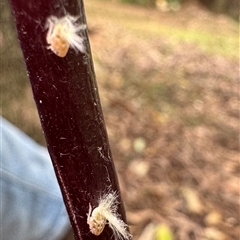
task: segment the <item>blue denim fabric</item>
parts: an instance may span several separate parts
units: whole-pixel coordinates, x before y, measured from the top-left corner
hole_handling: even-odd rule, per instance
[[[48,152],[45,148],[40,146],[26,135],[0,116],[0,207],[0,240],[50,240],[61,239],[66,232],[70,227],[69,219],[65,207]]]

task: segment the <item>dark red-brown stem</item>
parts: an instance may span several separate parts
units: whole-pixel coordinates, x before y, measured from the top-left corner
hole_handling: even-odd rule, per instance
[[[96,207],[98,198],[110,189],[119,192],[119,213],[125,222],[125,215],[123,206],[120,195],[118,183],[110,149],[101,108],[91,55],[87,33],[85,33],[85,42],[87,50],[87,54],[77,53],[71,49],[64,58],[59,57],[47,48],[46,37],[47,30],[45,26],[46,21],[49,16],[63,17],[67,14],[74,16],[79,16],[80,23],[85,23],[85,15],[82,1],[72,0],[40,0],[36,1],[28,0],[11,0],[12,8],[20,41],[32,87],[34,97],[37,107],[48,148],[61,189],[75,235],[75,239],[80,240],[96,239],[103,240],[114,239],[111,230],[107,227],[101,235],[97,237],[90,233],[87,223],[87,215],[90,202],[93,207]]]

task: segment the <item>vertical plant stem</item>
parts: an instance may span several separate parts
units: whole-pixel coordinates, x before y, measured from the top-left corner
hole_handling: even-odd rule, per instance
[[[28,0],[11,0],[12,9],[15,19],[19,39],[24,56],[34,96],[48,148],[56,174],[69,215],[76,239],[88,240],[97,238],[90,233],[87,223],[87,215],[89,208],[89,202],[95,208],[100,196],[110,189],[119,193],[118,201],[120,202],[118,211],[125,222],[125,214],[119,191],[118,183],[107,136],[96,83],[87,33],[85,32],[85,42],[87,50],[87,54],[78,53],[70,48],[67,54],[64,58],[59,57],[47,48],[46,36],[47,32],[45,25],[47,18],[52,15],[58,17],[62,17],[68,14],[75,16],[79,16],[79,22],[86,23],[83,2],[75,0],[40,0],[36,1]],[[108,240],[113,238],[110,228],[106,227],[104,231],[98,238],[100,240]]]

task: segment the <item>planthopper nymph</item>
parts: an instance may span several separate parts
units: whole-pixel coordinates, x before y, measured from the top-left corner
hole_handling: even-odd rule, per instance
[[[87,223],[89,227],[91,233],[98,236],[102,233],[104,229],[106,224],[108,224],[112,230],[115,237],[115,238],[123,240],[130,240],[132,236],[128,231],[128,225],[121,219],[119,214],[117,212],[118,203],[117,198],[118,196],[116,192],[112,191],[112,192],[107,193],[100,197],[98,202],[98,206],[92,210],[91,204],[89,204],[89,210],[87,219]]]
[[[79,24],[78,21],[78,17],[70,16],[72,15],[67,14],[67,15],[61,18],[55,17],[57,16],[52,16],[48,17],[46,23],[46,27],[48,30],[46,40],[49,45],[47,48],[53,51],[57,56],[61,57],[65,57],[69,49],[69,48],[73,48],[76,52],[79,51],[83,53],[87,52],[86,51],[84,43],[84,38],[82,34],[85,29],[86,29],[86,25],[84,24]]]

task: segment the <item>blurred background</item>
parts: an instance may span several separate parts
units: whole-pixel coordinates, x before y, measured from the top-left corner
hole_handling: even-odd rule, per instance
[[[85,2],[86,15],[90,34],[90,41],[99,90],[106,124],[127,214],[128,221],[135,240],[188,240],[192,239],[215,240],[239,240],[240,229],[239,208],[240,173],[239,156],[239,6],[239,0],[183,0],[90,0]],[[12,16],[7,1],[3,1],[2,6],[0,38],[1,54],[1,114],[41,144],[45,143],[27,75]]]

